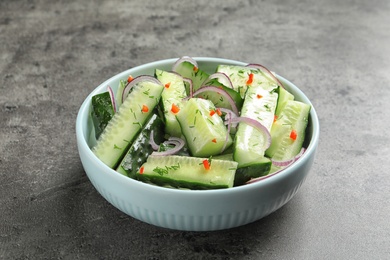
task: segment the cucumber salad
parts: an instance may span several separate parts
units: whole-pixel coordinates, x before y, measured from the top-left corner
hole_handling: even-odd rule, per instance
[[[212,189],[229,188],[259,181],[280,172],[293,163],[305,152],[304,144],[305,134],[309,119],[310,105],[296,100],[271,71],[259,64],[250,64],[243,66],[220,64],[212,74],[205,72],[193,58],[186,56],[177,60],[169,72],[156,67],[154,75],[143,75],[120,80],[116,93],[107,85],[107,91],[93,96],[91,104],[91,118],[94,126],[91,134],[96,140],[91,149],[96,156],[109,167],[130,178],[160,186],[184,189]]]

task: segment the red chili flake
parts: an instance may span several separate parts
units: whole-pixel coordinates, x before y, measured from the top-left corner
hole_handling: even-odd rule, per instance
[[[220,117],[222,114],[222,113],[219,107],[218,109],[217,107],[216,112]]]
[[[198,71],[198,67],[194,66],[193,69],[194,72],[197,72]]]
[[[129,83],[134,79],[130,74],[127,80],[128,84]]]
[[[262,95],[258,94],[257,93],[257,98],[260,99],[263,97]]]
[[[213,143],[217,143],[217,139],[215,138],[213,139],[212,140]]]
[[[173,104],[172,103],[171,112],[175,114],[179,112],[180,110],[180,109],[177,105]]]
[[[145,113],[149,111],[149,110],[148,106],[144,105],[143,104],[141,111]]]
[[[204,159],[206,160],[203,160],[203,165],[206,170],[209,170],[211,165],[210,164],[209,160],[208,159]]]
[[[246,85],[251,85],[253,83],[253,79],[254,75],[255,74],[251,73],[249,75],[248,81],[247,79]]]
[[[212,116],[217,112],[215,110],[210,110],[210,116]]]
[[[169,82],[165,84],[165,88],[169,88],[171,83],[172,82]]]
[[[278,116],[276,115],[274,115],[274,119],[273,122],[275,122],[277,120]]]
[[[295,141],[297,138],[297,134],[296,130],[292,130],[290,134],[290,138]]]
[[[143,166],[139,169],[139,173],[142,174],[144,173],[144,167]]]

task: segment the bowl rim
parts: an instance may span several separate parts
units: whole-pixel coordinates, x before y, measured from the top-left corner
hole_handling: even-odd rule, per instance
[[[304,165],[315,152],[318,145],[319,139],[320,128],[318,116],[313,105],[307,96],[294,84],[285,78],[275,73],[277,78],[294,90],[294,92],[298,94],[303,101],[311,106],[309,117],[311,121],[312,131],[311,139],[307,147],[305,152],[299,159],[286,169],[274,175],[257,182],[235,187],[224,189],[196,190],[178,189],[174,189],[153,185],[136,180],[123,175],[106,165],[94,155],[88,144],[83,132],[83,120],[89,108],[92,96],[98,93],[105,86],[110,82],[117,78],[125,78],[125,75],[129,75],[132,71],[172,64],[180,58],[169,58],[146,63],[126,70],[116,74],[103,82],[93,89],[87,96],[82,103],[77,114],[76,123],[75,127],[78,146],[85,150],[87,156],[93,160],[103,172],[107,172],[114,178],[126,182],[130,185],[140,185],[146,189],[156,192],[165,192],[177,194],[183,196],[196,194],[197,195],[209,195],[239,192],[246,191],[250,192],[252,190],[261,188],[263,186],[273,185],[292,173],[298,168]],[[208,57],[191,57],[198,62],[207,62],[244,65],[250,64],[243,62],[229,59]]]

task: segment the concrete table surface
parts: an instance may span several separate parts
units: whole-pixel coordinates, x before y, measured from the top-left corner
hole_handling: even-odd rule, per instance
[[[0,259],[300,259],[388,259],[390,255],[390,122],[390,2],[386,0],[252,1],[134,1],[64,1],[30,0],[30,1],[0,1]],[[320,117],[321,135],[317,157],[309,177],[296,196],[278,211],[254,223],[228,230],[212,232],[185,232],[169,230],[145,224],[122,213],[103,199],[93,187],[84,173],[76,148],[75,121],[79,106],[90,91],[106,79],[131,67],[155,60],[179,57],[184,55],[218,57],[264,64],[300,87],[312,101]]]

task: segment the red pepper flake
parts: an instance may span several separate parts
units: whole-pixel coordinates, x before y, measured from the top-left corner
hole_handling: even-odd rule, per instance
[[[206,170],[209,170],[211,166],[209,161],[210,160],[207,159],[203,160],[203,165]]]
[[[129,83],[134,79],[130,74],[127,80],[128,84]]]
[[[143,104],[141,111],[145,113],[149,111],[149,110],[148,106],[144,105]]]
[[[258,94],[257,93],[257,98],[260,99],[263,97],[262,95]]]
[[[173,104],[172,103],[171,111],[172,113],[177,114],[180,110],[180,109],[177,105]]]
[[[217,139],[215,138],[213,139],[212,140],[213,143],[217,143]]]
[[[247,79],[246,85],[251,85],[253,83],[253,79],[254,75],[255,74],[251,73],[249,75],[248,81]]]
[[[144,167],[143,166],[139,169],[139,173],[142,174],[144,173]]]
[[[222,113],[219,107],[218,109],[217,107],[216,112],[220,117],[222,114]]]
[[[277,122],[276,121],[278,117],[277,115],[274,115],[274,119],[273,122]]]
[[[193,69],[194,72],[197,72],[198,71],[198,67],[194,66]]]
[[[169,82],[165,84],[165,88],[167,88],[167,90],[170,86],[171,82]]]
[[[217,112],[215,110],[210,110],[210,116],[212,116]]]
[[[290,138],[295,141],[297,138],[297,134],[296,130],[292,130],[290,134]]]

